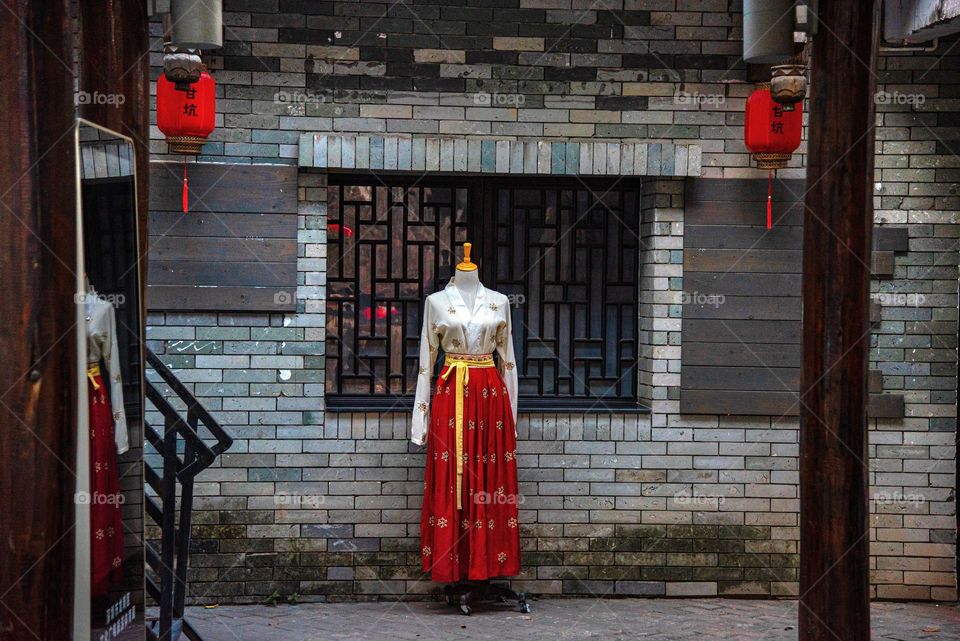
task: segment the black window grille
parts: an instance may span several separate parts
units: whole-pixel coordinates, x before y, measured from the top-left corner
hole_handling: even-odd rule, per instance
[[[418,369],[419,336],[424,298],[444,286],[452,274],[463,241],[472,241],[484,285],[510,296],[522,411],[643,411],[637,400],[640,194],[639,181],[583,181],[578,179],[512,178],[361,176],[330,174],[327,191],[328,215],[326,402],[330,411],[402,410],[411,407]]]

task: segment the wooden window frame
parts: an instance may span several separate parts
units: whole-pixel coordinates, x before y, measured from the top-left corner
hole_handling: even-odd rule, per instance
[[[512,189],[524,188],[586,190],[602,196],[609,190],[635,194],[636,223],[631,232],[637,236],[635,269],[633,275],[632,336],[620,340],[632,341],[632,351],[628,351],[629,359],[619,355],[618,360],[630,362],[630,396],[619,395],[615,397],[520,394],[518,410],[522,413],[647,413],[651,410],[639,401],[639,361],[640,357],[639,304],[639,267],[643,249],[639,240],[640,224],[640,178],[596,178],[562,177],[456,176],[433,174],[423,178],[402,174],[378,174],[374,177],[345,171],[328,173],[328,189],[354,184],[389,187],[429,186],[462,187],[468,190],[464,229],[465,233],[456,239],[459,245],[464,239],[473,242],[484,285],[508,294],[494,272],[496,265],[487,257],[495,255],[497,242],[488,215],[470,215],[470,212],[492,212],[495,204],[496,190],[505,187]],[[340,393],[337,378],[342,368],[337,365],[327,369],[325,405],[329,412],[403,412],[412,409],[413,394],[371,393]],[[404,345],[414,336],[419,337],[423,300],[426,295],[443,288],[456,260],[450,260],[445,270],[438,270],[433,289],[424,292],[417,302],[416,327],[406,322],[406,310],[400,310]],[[337,341],[337,334],[328,320],[327,343],[327,358],[337,358],[337,350],[331,350],[332,341]],[[515,340],[531,340],[515,319],[514,328]],[[336,280],[328,271],[328,296]],[[518,362],[522,359],[523,349],[518,348]],[[409,347],[402,359],[411,358]],[[529,252],[522,257],[529,263]],[[625,378],[622,368],[618,380]],[[328,246],[337,239],[328,238]],[[336,219],[331,216],[331,224],[337,224]],[[327,309],[330,315],[332,307],[328,302]]]

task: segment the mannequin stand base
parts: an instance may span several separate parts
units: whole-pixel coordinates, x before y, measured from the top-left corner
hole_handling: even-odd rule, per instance
[[[516,600],[522,613],[530,613],[531,609],[526,600],[526,594],[522,592],[518,593],[509,588],[507,584],[501,582],[495,583],[487,581],[467,581],[444,586],[444,593],[448,605],[458,605],[463,614],[470,615],[474,604],[478,602],[496,600],[502,603],[512,600]]]

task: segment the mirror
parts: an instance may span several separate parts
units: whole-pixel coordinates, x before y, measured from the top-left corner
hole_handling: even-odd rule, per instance
[[[143,639],[143,404],[141,275],[134,146],[131,139],[84,120],[78,120],[76,131],[78,198],[78,280],[77,293],[80,409],[77,471],[76,610],[75,638],[99,641]]]

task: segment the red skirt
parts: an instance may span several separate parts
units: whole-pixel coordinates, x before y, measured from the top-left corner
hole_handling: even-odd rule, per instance
[[[106,595],[112,586],[119,584],[122,580],[123,538],[121,511],[122,496],[120,487],[114,431],[114,419],[105,384],[98,368],[92,368],[88,376],[90,427],[90,488],[92,596],[97,597]]]
[[[515,427],[509,396],[496,367],[470,367],[468,381],[464,387],[463,412],[463,445],[464,461],[461,488],[461,510],[457,509],[455,493],[457,469],[455,458],[456,372],[446,380],[438,378],[432,405],[427,441],[428,448],[421,522],[421,546],[422,566],[435,582],[452,582],[518,575],[521,569],[518,512],[518,492]]]

